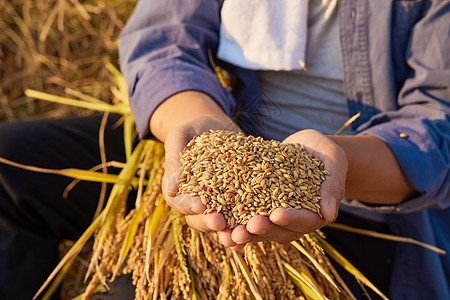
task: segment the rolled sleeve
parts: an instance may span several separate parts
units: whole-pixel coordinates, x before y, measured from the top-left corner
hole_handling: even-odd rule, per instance
[[[397,205],[377,208],[384,212],[408,213],[425,209],[444,209],[450,207],[450,193],[449,189],[450,177],[450,161],[449,154],[450,128],[448,119],[432,121],[420,115],[411,115],[407,117],[401,113],[389,113],[372,119],[371,122],[378,124],[360,132],[360,134],[369,134],[378,137],[386,143],[396,157],[407,182],[417,193],[416,197],[403,202]]]
[[[416,20],[409,31],[408,43],[402,53],[398,53],[402,57],[396,57],[396,62],[404,61],[407,67],[404,68],[403,79],[396,82],[402,85],[397,88],[398,92],[395,105],[396,111],[381,111],[357,128],[356,134],[369,134],[377,137],[386,143],[395,156],[406,180],[416,192],[416,196],[397,205],[371,208],[380,211],[406,213],[427,209],[444,209],[450,206],[450,93],[450,44],[447,39],[441,37],[448,37],[450,22],[448,15],[450,11],[450,1],[432,1],[426,7],[419,3],[423,16]],[[374,103],[378,103],[381,109],[386,100],[382,98],[374,98]],[[374,82],[377,89],[382,90],[380,83]]]
[[[228,116],[232,116],[236,106],[234,98],[220,83],[216,77],[210,64],[209,52],[215,57],[219,37],[220,13],[222,1],[202,0],[158,0],[148,1],[144,0],[138,3],[132,16],[126,25],[119,39],[119,53],[121,68],[129,89],[130,104],[139,132],[139,138],[147,138],[151,137],[149,122],[152,115],[159,105],[173,95],[185,91],[196,91],[205,93],[215,100]]]
[[[130,104],[139,132],[139,138],[149,138],[149,124],[151,116],[158,106],[171,96],[184,91],[196,91],[204,93],[211,97],[223,110],[230,118],[233,114],[235,109],[235,102],[232,97],[225,88],[223,88],[215,76],[209,71],[182,61],[174,60],[170,61],[161,61],[153,63],[151,67],[145,68],[136,76],[136,81],[132,93],[130,93]]]

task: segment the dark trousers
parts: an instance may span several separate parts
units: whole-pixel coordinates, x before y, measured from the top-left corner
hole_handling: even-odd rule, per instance
[[[395,242],[344,231],[327,227],[321,229],[326,236],[326,240],[340,253],[347,259],[384,294],[389,298],[390,283],[395,246]],[[370,299],[374,300],[383,299],[369,288],[362,285],[349,273],[338,264],[331,260],[337,271],[346,283],[357,299],[366,300]],[[342,211],[341,210],[335,222],[345,224],[357,228],[371,230],[376,232],[389,234],[390,230],[386,224],[367,220]]]
[[[72,179],[56,175],[38,173],[0,164],[0,299],[30,300],[59,261],[56,247],[63,239],[76,240],[82,234],[92,220],[97,204],[100,192],[100,183],[80,182],[68,194],[67,198],[63,198],[63,192]],[[54,169],[72,168],[89,169],[101,163],[98,140],[101,115],[87,117],[53,120],[45,120],[0,124],[0,157],[24,164]],[[363,271],[372,280],[386,292],[389,284],[390,265],[392,254],[392,243],[329,229],[326,233],[328,240]],[[114,126],[119,116],[109,116],[105,134],[105,143],[107,151],[107,160],[125,161],[121,126]],[[113,284],[111,294],[99,297],[103,299],[133,299],[133,287],[122,279],[117,285]],[[346,214],[340,214],[339,221],[360,227],[386,232],[388,230],[381,224],[372,224]],[[361,294],[359,287],[345,271],[339,270],[357,294]]]
[[[8,299],[27,300],[31,299],[59,261],[57,247],[63,239],[76,240],[84,231],[92,220],[98,201],[101,187],[100,183],[80,182],[68,194],[67,198],[63,198],[63,191],[73,179],[62,176],[38,173],[0,164],[0,299]],[[0,124],[0,157],[24,164],[54,169],[72,168],[89,169],[101,163],[98,139],[101,115],[96,116],[55,120],[43,120]],[[118,121],[118,116],[109,116],[105,134],[105,143],[107,151],[107,160],[124,161],[124,153],[122,128],[113,125]]]

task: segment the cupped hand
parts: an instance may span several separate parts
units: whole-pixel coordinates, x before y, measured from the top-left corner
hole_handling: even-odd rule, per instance
[[[314,130],[303,130],[293,134],[285,139],[284,142],[289,143],[298,143],[304,146],[305,150],[314,157],[319,158],[323,161],[326,170],[332,173],[327,176],[320,189],[321,196],[321,200],[319,201],[322,217],[315,213],[305,209],[298,210],[291,208],[278,208],[271,213],[269,217],[263,216],[255,216],[250,219],[246,226],[240,225],[232,230],[227,228],[219,232],[219,236],[222,242],[226,247],[230,247],[234,250],[242,249],[246,243],[265,240],[286,243],[298,239],[305,234],[312,232],[335,220],[337,216],[340,202],[344,196],[345,192],[345,183],[348,166],[347,158],[343,149],[326,136],[319,132]]]
[[[200,231],[218,231],[224,229],[227,224],[223,215],[219,213],[202,214],[206,207],[201,201],[199,197],[181,194],[177,196],[178,190],[178,179],[180,175],[181,162],[180,161],[180,154],[188,143],[194,137],[210,130],[218,130],[241,131],[230,119],[219,119],[209,116],[197,117],[185,122],[169,131],[165,140],[165,171],[162,182],[162,192],[168,204],[180,214],[186,215],[186,220],[189,226]]]

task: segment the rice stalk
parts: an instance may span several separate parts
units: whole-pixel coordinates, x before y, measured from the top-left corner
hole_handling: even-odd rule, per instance
[[[36,299],[37,297],[48,285],[64,266],[79,253],[85,244],[93,234],[96,229],[100,225],[103,218],[103,211],[91,224],[88,228],[69,250],[65,256],[61,260],[35,295],[32,299]]]
[[[90,16],[83,5],[77,0],[71,0],[71,1],[79,12],[82,17],[86,20],[89,21],[91,19]]]
[[[77,257],[75,254],[70,260],[68,260],[66,264],[65,263],[58,274],[52,282],[52,283],[42,298],[42,300],[48,300],[55,292],[61,283],[71,267],[73,263]]]
[[[311,281],[311,277],[309,277],[301,271],[299,271],[286,262],[282,261],[283,266],[292,280],[305,294],[309,299],[316,300],[325,300],[323,293],[319,291],[316,285]]]
[[[182,270],[189,279],[189,272],[186,259],[186,257],[185,259],[186,253],[182,239],[182,233],[180,220],[181,219],[177,218],[173,221],[172,230],[173,228],[173,233],[175,240],[175,246],[177,254],[178,260],[180,264]]]
[[[253,297],[257,300],[261,300],[263,299],[259,291],[257,286],[253,280],[248,267],[241,255],[237,252],[233,252],[233,257],[240,269],[251,291]]]
[[[134,125],[134,117],[130,114],[126,114],[128,115],[124,115],[124,144],[126,161],[130,160],[132,151],[132,147],[134,138],[133,139],[133,134],[135,130]]]
[[[327,227],[342,230],[359,234],[372,237],[399,242],[414,244],[420,246],[437,253],[441,255],[446,255],[446,251],[443,250],[435,246],[421,242],[417,240],[411,238],[382,233],[377,232],[375,231],[357,228],[343,224],[337,223],[332,223],[327,225]]]
[[[35,90],[28,89],[24,91],[28,97],[66,105],[78,107],[98,111],[114,113],[125,115],[131,113],[129,106],[125,103],[113,104],[115,105],[104,103],[94,103],[87,101],[79,100],[58,96],[53,95]]]
[[[100,155],[102,172],[103,174],[107,174],[107,162],[105,144],[104,139],[104,135],[107,123],[107,121],[109,114],[108,112],[105,112],[102,117],[100,125],[99,134],[98,138]],[[96,210],[94,214],[94,218],[97,217],[101,210],[104,204],[106,196],[107,189],[107,185],[106,183],[102,183],[101,185],[101,189],[99,199]]]
[[[150,269],[150,265],[152,245],[158,246],[158,244],[155,245],[155,237],[156,231],[159,227],[161,220],[163,217],[164,209],[165,209],[164,205],[164,201],[161,196],[154,212],[150,218],[147,218],[145,226],[145,232],[148,237],[147,244],[145,252],[145,266],[144,264],[145,275],[149,283],[151,282]],[[162,232],[166,232],[169,224],[167,221],[166,225]]]
[[[120,72],[113,64],[109,63],[108,63],[104,66],[114,75],[113,80],[118,88],[118,92],[119,92],[118,98],[124,103],[129,103],[128,96],[128,88],[125,80],[123,76]],[[116,88],[114,85],[110,88],[114,89]]]
[[[315,238],[316,237],[319,244],[325,251],[328,255],[338,263],[346,270],[354,276],[358,280],[363,283],[370,288],[376,293],[383,299],[389,299],[385,295],[374,286],[365,276],[334,248],[321,237],[318,234],[314,233]]]
[[[361,113],[362,112],[359,112],[357,113],[351,117],[336,131],[335,135],[339,135],[349,126],[358,118],[360,117]]]
[[[199,300],[199,296],[196,289],[195,284],[195,276],[190,265],[188,265],[188,268],[189,276],[191,283],[191,287],[190,285],[192,296],[192,300]]]
[[[138,207],[134,214],[126,232],[124,241],[123,241],[121,250],[120,251],[116,266],[111,280],[113,281],[117,275],[131,247],[134,238],[135,238],[139,223],[144,210],[144,207],[141,205],[142,206]]]
[[[286,272],[284,270],[282,262],[278,249],[275,247],[273,247],[273,251],[275,258],[276,263],[281,275],[283,282],[286,282],[287,278],[286,277]]]
[[[94,247],[90,265],[85,278],[88,278],[92,271],[100,255],[103,250],[101,246],[112,227],[119,213],[124,207],[129,191],[129,183],[134,176],[139,166],[140,159],[144,151],[148,151],[151,146],[151,143],[143,141],[137,145],[130,159],[130,163],[125,166],[119,174],[117,183],[113,187],[107,202],[106,206],[103,211],[103,223],[96,235],[96,239],[98,247]]]
[[[340,291],[339,288],[332,278],[331,276],[322,266],[311,254],[296,241],[291,242],[291,244],[305,256],[324,277],[338,290],[336,291]]]
[[[93,103],[104,103],[104,101],[86,94],[80,92],[76,90],[69,88],[65,88],[64,91],[67,94],[77,98],[81,100]]]
[[[0,163],[1,163],[15,167],[34,172],[58,175],[73,178],[80,180],[95,182],[116,183],[120,180],[118,175],[111,174],[107,174],[91,171],[79,169],[72,168],[64,169],[50,169],[27,165],[11,161],[5,158],[0,157]],[[139,183],[139,178],[131,177],[129,183],[133,186],[137,186]],[[144,180],[144,185],[146,182]]]

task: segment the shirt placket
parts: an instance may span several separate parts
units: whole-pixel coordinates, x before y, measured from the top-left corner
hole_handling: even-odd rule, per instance
[[[372,79],[369,61],[368,10],[368,1],[362,0],[341,0],[339,6],[339,17],[340,37],[344,77],[344,93],[348,103],[349,112],[350,116],[354,115],[360,111],[361,115],[352,125],[354,129],[377,112],[374,103],[374,97]]]

